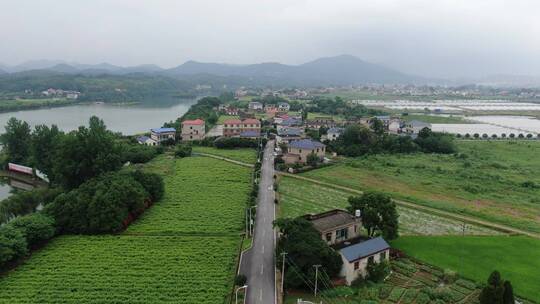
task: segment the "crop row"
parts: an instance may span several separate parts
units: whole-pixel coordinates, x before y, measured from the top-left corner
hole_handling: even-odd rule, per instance
[[[207,157],[190,157],[176,160],[174,175],[167,177],[165,181],[166,187],[165,195],[161,202],[155,205],[140,219],[128,229],[128,233],[172,234],[177,233],[238,233],[242,228],[244,209],[250,189],[250,169]]]
[[[221,303],[230,289],[230,275],[233,270],[238,242],[238,237],[185,237],[133,236],[121,235],[119,236],[64,236],[58,238],[48,245],[46,249],[35,253],[31,259],[8,275],[0,278],[0,303],[154,303],[158,302],[191,303]]]

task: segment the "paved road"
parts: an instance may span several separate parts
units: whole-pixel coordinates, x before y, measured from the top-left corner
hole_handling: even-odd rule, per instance
[[[247,304],[274,304],[276,300],[275,281],[275,263],[274,259],[275,239],[275,232],[272,226],[272,223],[275,217],[275,203],[274,205],[275,194],[273,190],[273,178],[274,172],[273,163],[274,161],[273,152],[274,141],[269,141],[265,149],[264,157],[262,167],[258,201],[257,214],[255,222],[254,241],[253,246],[243,257],[241,272],[248,277]]]

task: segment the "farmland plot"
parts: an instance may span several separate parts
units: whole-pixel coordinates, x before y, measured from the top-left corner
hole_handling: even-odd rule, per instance
[[[176,160],[176,170],[174,176],[166,180],[164,197],[161,202],[151,208],[136,222],[126,232],[130,234],[148,233],[159,234],[184,234],[188,233],[201,234],[207,234],[212,233],[217,234],[238,233],[242,228],[244,209],[250,189],[250,169],[207,157],[192,157]]]
[[[174,303],[221,303],[230,288],[230,272],[234,265],[238,239],[233,237],[185,237],[123,236],[63,236],[56,239],[44,249],[34,254],[30,260],[0,280],[0,303]]]
[[[257,160],[257,154],[255,149],[249,148],[224,149],[219,149],[212,147],[194,146],[192,151],[196,153],[196,152],[209,154],[223,157],[242,162],[249,164],[254,164]]]
[[[220,303],[224,303],[230,294],[240,242],[239,233],[242,227],[243,211],[250,188],[250,169],[208,157],[192,157],[179,160],[162,154],[144,168],[164,176],[166,190],[164,198],[152,207],[126,231],[120,235],[97,236],[62,236],[55,239],[44,248],[36,252],[26,261],[12,272],[0,277],[0,303]]]
[[[294,217],[310,213],[315,213],[327,211],[333,209],[345,209],[348,205],[347,199],[354,194],[335,189],[288,177],[282,177],[278,189],[281,198],[280,211],[282,217]],[[486,228],[474,225],[467,224],[464,231],[462,222],[423,212],[408,208],[398,207],[400,225],[400,233],[406,235],[448,235],[465,233],[471,235],[487,235],[500,234],[499,232]]]

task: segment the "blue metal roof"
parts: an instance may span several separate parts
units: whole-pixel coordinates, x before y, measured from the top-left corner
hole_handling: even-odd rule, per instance
[[[372,239],[349,246],[344,248],[340,250],[341,254],[348,260],[346,261],[352,262],[365,257],[372,255],[376,253],[390,248],[389,244],[381,237],[376,238]]]
[[[299,140],[289,143],[289,146],[293,148],[304,149],[312,150],[313,149],[325,147],[325,145],[319,142],[308,139],[302,139],[304,140]]]
[[[288,126],[301,125],[302,123],[303,122],[299,119],[291,118],[287,118],[282,121],[281,125]]]
[[[145,136],[139,136],[141,137],[137,137],[137,140],[140,142],[145,142],[149,139],[150,139],[149,137]]]
[[[302,129],[298,128],[282,128],[278,130],[278,135],[283,136],[298,136],[302,135]]]
[[[327,131],[327,133],[339,133],[339,134],[343,133],[344,129],[343,128],[333,127],[334,128],[329,128]]]
[[[161,127],[163,128],[157,128],[151,129],[152,132],[157,133],[163,133],[172,132],[176,132],[176,129],[172,128],[167,128]]]

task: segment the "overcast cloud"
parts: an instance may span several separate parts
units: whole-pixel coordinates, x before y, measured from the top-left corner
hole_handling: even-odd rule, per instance
[[[540,75],[540,0],[315,0],[307,1],[285,0],[169,1],[163,0],[0,0],[0,63],[15,64],[34,59],[58,59],[83,63],[96,63],[107,62],[123,66],[152,63],[165,67],[176,66],[188,60],[235,63],[279,62],[293,64],[303,63],[319,57],[349,54],[410,73],[441,77],[478,76],[501,73],[510,74]]]

